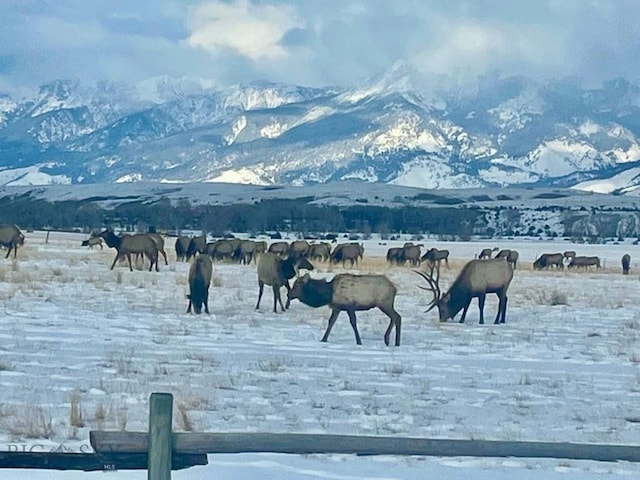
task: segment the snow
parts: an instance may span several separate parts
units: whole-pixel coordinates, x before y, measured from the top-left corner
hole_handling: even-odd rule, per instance
[[[632,185],[640,176],[640,168],[631,168],[607,179],[602,179],[583,182],[576,185],[571,188],[578,190],[590,191],[596,193],[609,194],[624,188],[628,185]]]
[[[401,347],[386,347],[381,339],[389,320],[377,310],[357,314],[363,346],[356,346],[346,315],[341,314],[326,344],[319,342],[329,315],[328,308],[312,309],[295,301],[287,313],[272,313],[269,289],[256,312],[255,266],[216,263],[210,295],[210,315],[185,315],[188,263],[174,263],[173,239],[166,238],[169,266],[161,264],[159,273],[118,267],[108,271],[115,252],[109,249],[88,251],[80,246],[83,234],[52,232],[46,244],[44,232],[26,232],[26,241],[15,260],[0,258],[0,444],[86,447],[89,429],[146,430],[149,393],[159,391],[174,393],[176,410],[174,430],[294,432],[409,436],[441,438],[550,441],[638,444],[640,409],[640,308],[636,301],[639,281],[636,245],[575,245],[568,242],[499,240],[450,243],[426,239],[423,244],[451,250],[451,269],[443,269],[443,287],[448,286],[465,261],[485,247],[516,248],[522,261],[511,285],[506,325],[479,325],[475,300],[465,324],[436,322],[436,312],[424,313],[430,300],[411,268],[386,266],[385,251],[406,241],[366,241],[362,272],[384,273],[399,287],[395,306],[403,318]],[[268,454],[210,455],[210,465],[173,473],[173,479],[219,478],[370,479],[455,478],[499,479],[506,478],[564,479],[634,478],[640,474],[640,465],[551,459],[353,457],[342,455],[293,456]],[[539,253],[568,250],[601,257],[605,268],[597,272],[533,272],[529,266]],[[71,472],[29,471],[28,478],[71,479],[102,475]],[[318,263],[313,277],[330,277],[344,268]],[[632,275],[621,276],[618,259],[628,251],[632,257]],[[72,427],[70,411],[74,397],[82,410],[82,423]],[[4,471],[2,480],[25,479],[26,470]],[[146,472],[111,473],[111,478],[146,478]],[[487,297],[486,316],[491,320],[496,307],[495,298]]]
[[[0,170],[0,185],[9,186],[22,186],[39,185],[62,184],[71,184],[71,179],[64,175],[52,175],[39,170],[43,167],[50,167],[50,164],[40,164],[28,167]]]

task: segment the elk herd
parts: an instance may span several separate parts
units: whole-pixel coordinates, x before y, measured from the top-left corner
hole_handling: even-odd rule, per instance
[[[311,307],[329,306],[331,311],[326,329],[321,341],[326,342],[340,312],[346,311],[357,343],[362,344],[357,325],[356,312],[376,308],[390,318],[383,339],[389,346],[391,333],[395,330],[394,345],[400,346],[401,317],[394,307],[397,289],[386,275],[341,273],[330,279],[314,279],[308,272],[314,270],[313,262],[325,262],[345,268],[357,267],[364,257],[364,244],[355,242],[340,243],[332,247],[332,243],[301,240],[272,242],[226,238],[208,242],[206,236],[180,237],[175,240],[176,262],[189,262],[188,279],[189,288],[187,313],[209,313],[208,298],[213,272],[213,262],[232,262],[245,265],[256,264],[258,293],[255,309],[259,309],[265,284],[273,290],[273,312],[289,310],[291,300],[297,300]],[[385,261],[393,267],[410,266],[426,283],[416,285],[434,296],[426,311],[437,308],[439,320],[443,322],[454,319],[461,310],[460,324],[464,322],[472,299],[478,298],[479,323],[483,325],[485,299],[488,294],[495,294],[498,299],[498,308],[494,324],[505,324],[509,288],[519,261],[519,253],[513,249],[484,248],[463,266],[445,293],[440,285],[441,266],[449,269],[450,250],[431,248],[423,252],[424,245],[407,242],[401,247],[388,248]],[[109,228],[93,234],[81,244],[88,247],[107,245],[117,251],[110,267],[112,271],[119,260],[126,261],[129,269],[133,271],[132,254],[138,260],[145,257],[149,263],[149,271],[159,271],[158,264],[160,256],[168,266],[164,237],[156,233],[130,234],[117,234]],[[561,253],[542,253],[533,263],[533,270],[550,270],[603,268],[599,256],[578,256],[574,250]],[[0,246],[7,249],[6,259],[13,251],[13,257],[17,259],[17,249],[25,243],[25,236],[16,225],[0,225]],[[629,275],[631,258],[628,253],[621,258],[622,274]],[[281,299],[281,287],[287,290],[286,304]],[[295,278],[292,287],[289,282]]]

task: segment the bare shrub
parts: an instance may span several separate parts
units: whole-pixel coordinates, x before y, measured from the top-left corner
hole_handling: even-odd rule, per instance
[[[78,391],[74,391],[71,396],[70,401],[70,415],[69,424],[73,427],[81,428],[85,426],[85,424],[83,419],[82,408],[80,404],[80,394]]]
[[[24,437],[38,439],[36,438],[48,439],[54,436],[53,422],[50,414],[44,410],[43,406],[27,405],[17,410],[12,423],[9,428],[11,435],[15,438]]]
[[[547,305],[551,306],[564,305],[568,305],[568,297],[566,293],[555,290],[550,291],[546,290],[532,290],[527,293],[527,298],[535,303],[539,305]]]
[[[194,430],[193,424],[188,412],[187,406],[183,403],[179,403],[177,406],[178,414],[177,418],[178,426],[181,430],[189,432]]]
[[[103,404],[101,402],[96,408],[94,415],[94,420],[99,430],[103,430],[105,426],[107,414]]]

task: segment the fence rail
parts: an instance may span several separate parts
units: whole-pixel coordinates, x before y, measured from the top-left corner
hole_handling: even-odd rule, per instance
[[[95,453],[0,452],[0,468],[31,468],[69,470],[109,470],[148,469],[148,478],[155,480],[170,480],[172,470],[207,464],[207,454],[226,453],[264,452],[292,454],[416,455],[429,456],[517,457],[640,462],[640,445],[621,445],[475,440],[429,439],[419,438],[290,433],[175,433],[171,431],[173,403],[172,394],[154,393],[150,397],[149,432],[124,432],[90,431],[90,442]]]

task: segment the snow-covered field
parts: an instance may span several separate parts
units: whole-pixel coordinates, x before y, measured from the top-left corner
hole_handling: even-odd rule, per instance
[[[383,259],[387,248],[403,243],[367,241],[361,271],[386,273],[399,288],[395,307],[402,316],[402,346],[386,347],[381,339],[389,319],[377,310],[358,314],[363,345],[357,347],[346,314],[341,315],[326,344],[320,342],[329,314],[328,308],[312,309],[295,301],[287,313],[272,314],[271,290],[266,289],[260,310],[256,311],[257,287],[255,266],[216,264],[210,295],[210,315],[185,315],[188,264],[175,262],[172,239],[167,239],[168,266],[160,265],[160,272],[133,271],[121,265],[109,272],[114,250],[88,250],[79,246],[83,235],[52,232],[46,245],[44,232],[29,233],[16,261],[0,258],[0,445],[5,451],[9,445],[84,448],[90,429],[147,430],[148,395],[156,390],[175,394],[175,430],[308,432],[448,438],[640,444],[640,324],[638,247],[631,245],[573,245],[567,242],[518,242],[422,243],[452,250],[451,270],[443,270],[443,283],[447,286],[463,263],[484,247],[496,245],[519,250],[522,263],[511,284],[506,325],[493,326],[496,298],[488,297],[485,314],[490,324],[478,325],[477,301],[473,301],[466,323],[439,324],[436,312],[424,313],[431,298],[419,287],[421,279],[407,267],[387,267]],[[176,479],[215,478],[558,478],[639,478],[640,464],[526,459],[357,458],[346,456],[251,455],[210,456],[210,465],[173,473]],[[530,264],[539,253],[569,250],[602,257],[606,268],[597,272],[532,272]],[[33,472],[28,478],[87,478],[86,473]],[[622,277],[619,264],[623,252],[632,254],[632,274]],[[345,270],[319,263],[314,276],[329,276]],[[112,478],[146,478],[145,472],[121,472]],[[1,478],[25,478],[25,471],[0,471]]]

